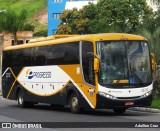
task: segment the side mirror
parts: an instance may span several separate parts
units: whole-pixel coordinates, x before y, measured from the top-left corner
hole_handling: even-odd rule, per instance
[[[94,58],[94,71],[96,74],[99,70],[99,59],[98,58]]]
[[[155,56],[154,53],[149,54],[151,55],[151,59],[152,71],[155,71],[156,67],[156,65],[154,57]]]

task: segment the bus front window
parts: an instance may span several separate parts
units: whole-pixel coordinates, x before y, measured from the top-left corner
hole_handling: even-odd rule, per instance
[[[151,73],[149,55],[148,46],[146,42],[136,41],[102,41],[97,43],[97,53],[100,59],[100,64],[99,79],[99,83],[103,85],[106,84],[119,84],[118,80],[119,81],[124,80],[129,82],[125,84],[138,84],[147,83],[151,82]]]

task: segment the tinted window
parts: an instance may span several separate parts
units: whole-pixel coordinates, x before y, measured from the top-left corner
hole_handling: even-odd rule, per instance
[[[36,47],[35,50],[36,64],[39,65],[54,65],[71,64],[79,64],[79,43],[77,42],[75,43],[70,43],[66,44],[56,45],[41,47]]]
[[[5,66],[10,67],[15,67],[34,66],[50,65],[54,65],[73,64],[79,64],[79,42],[73,42],[75,43],[61,44],[53,45],[37,47],[24,49],[14,50],[10,51],[6,51],[4,54],[4,62]]]
[[[85,81],[90,84],[95,85],[95,81],[94,70],[93,66],[94,64],[93,65],[94,61],[94,56],[91,56],[87,53],[92,52],[93,52],[93,44],[92,42],[84,41],[82,43],[82,61],[83,73]]]

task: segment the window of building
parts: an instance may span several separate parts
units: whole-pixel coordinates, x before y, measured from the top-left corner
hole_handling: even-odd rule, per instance
[[[17,40],[17,44],[16,44],[14,40],[12,40],[12,46],[15,45],[17,45],[24,44],[24,41],[22,40]]]
[[[61,14],[62,13],[53,13],[53,19],[59,19]]]
[[[53,0],[54,3],[58,3],[63,1],[62,0]]]
[[[30,40],[26,40],[26,43],[30,42],[28,41]]]

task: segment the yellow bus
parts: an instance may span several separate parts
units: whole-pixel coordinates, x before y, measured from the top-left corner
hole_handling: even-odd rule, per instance
[[[2,93],[4,98],[13,100],[17,100],[20,107],[32,106],[38,103],[47,103],[56,106],[60,105],[65,106],[69,106],[72,113],[78,113],[86,108],[97,109],[113,109],[115,113],[124,113],[129,107],[137,107],[150,106],[152,101],[152,91],[153,87],[152,78],[152,70],[151,57],[147,41],[145,38],[137,35],[118,33],[106,33],[102,34],[80,35],[57,35],[40,39],[32,40],[27,44],[14,46],[5,48],[3,52],[2,87]]]

